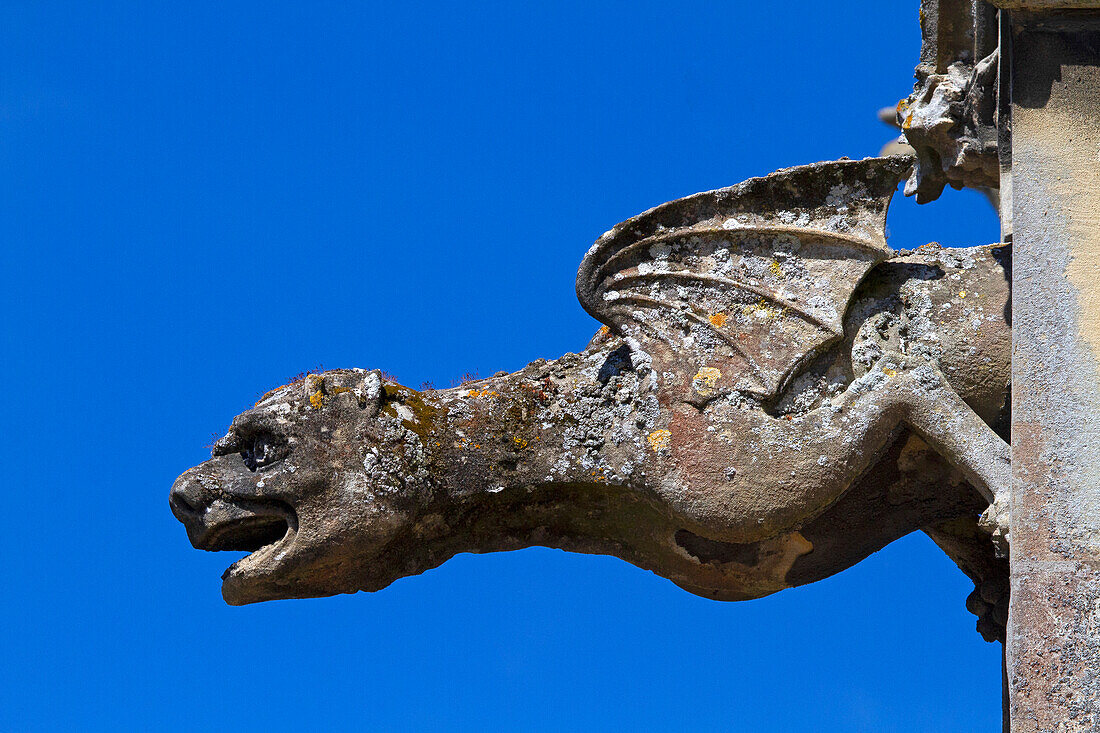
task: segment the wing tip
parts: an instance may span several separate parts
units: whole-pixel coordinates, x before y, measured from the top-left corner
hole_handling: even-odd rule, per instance
[[[600,236],[585,257],[595,256],[605,243],[618,239],[625,233],[642,239],[660,228],[670,229],[682,225],[686,215],[710,213],[751,213],[764,216],[791,209],[836,208],[829,200],[831,191],[838,184],[852,184],[846,203],[863,202],[885,207],[899,185],[909,174],[913,166],[913,156],[898,155],[818,162],[779,169],[767,175],[749,178],[732,186],[700,192],[660,204],[618,223]]]

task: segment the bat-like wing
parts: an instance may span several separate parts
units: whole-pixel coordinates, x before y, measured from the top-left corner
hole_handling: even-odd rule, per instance
[[[898,156],[822,163],[785,169],[729,187],[668,202],[619,224],[597,240],[580,265],[576,288],[582,307],[618,334],[636,341],[643,350],[661,358],[662,368],[673,368],[703,381],[713,393],[735,390],[766,398],[776,395],[801,364],[843,336],[843,318],[854,289],[872,267],[891,255],[885,236],[885,219],[890,198],[911,167],[911,158]]]

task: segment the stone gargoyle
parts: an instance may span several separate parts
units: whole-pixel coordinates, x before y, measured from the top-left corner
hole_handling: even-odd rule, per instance
[[[889,249],[885,236],[886,206],[912,160],[899,157],[811,164],[663,204],[611,229],[589,250],[580,267],[576,289],[583,307],[604,325],[583,351],[449,389],[417,391],[393,382],[376,370],[347,369],[312,374],[265,394],[214,446],[212,459],[180,475],[171,492],[170,505],[196,549],[250,551],[223,574],[222,596],[231,604],[380,590],[397,579],[436,567],[458,553],[514,550],[534,545],[618,556],[701,596],[722,600],[752,599],[833,575],[915,529],[927,532],[977,584],[968,602],[986,639],[1002,637],[1007,603],[1007,565],[994,546],[1008,540],[999,518],[1010,476],[1007,430],[1010,353],[1008,247]]]

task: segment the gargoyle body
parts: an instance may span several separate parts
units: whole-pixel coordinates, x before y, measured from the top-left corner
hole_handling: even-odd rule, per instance
[[[270,392],[235,420],[210,460],[180,476],[170,502],[196,548],[252,551],[224,574],[223,595],[232,604],[373,590],[439,565],[458,553],[512,550],[535,545],[616,556],[663,576],[695,594],[723,600],[748,599],[825,578],[917,528],[927,531],[980,586],[969,603],[986,638],[998,636],[1006,600],[1005,569],[977,518],[1008,487],[1008,448],[1004,441],[1009,388],[1008,247],[889,251],[883,233],[887,201],[909,168],[906,158],[818,163],[665,204],[620,225],[599,239],[582,263],[577,285],[582,304],[605,325],[584,351],[451,389],[416,391],[387,380],[378,371],[338,370],[313,375]]]

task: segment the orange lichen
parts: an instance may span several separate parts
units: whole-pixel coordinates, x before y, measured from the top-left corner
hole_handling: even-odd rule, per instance
[[[324,377],[314,374],[310,374],[306,377],[314,391],[310,394],[309,399],[310,404],[313,409],[319,409],[323,406],[324,390]]]
[[[693,378],[697,387],[703,387],[710,390],[714,389],[718,381],[722,375],[719,369],[712,367],[701,367]]]
[[[723,327],[727,320],[727,314],[720,312],[710,315],[708,319],[711,324],[716,327]]]
[[[665,429],[660,429],[650,433],[647,438],[648,445],[655,453],[669,448],[671,444],[671,434],[669,430]]]
[[[898,102],[896,109],[896,113],[899,119],[904,115],[905,115],[902,125],[903,129],[909,129],[912,123],[913,113],[909,109],[908,101],[904,99]],[[923,21],[923,11],[922,13],[922,23]],[[905,113],[908,111],[907,116]]]

